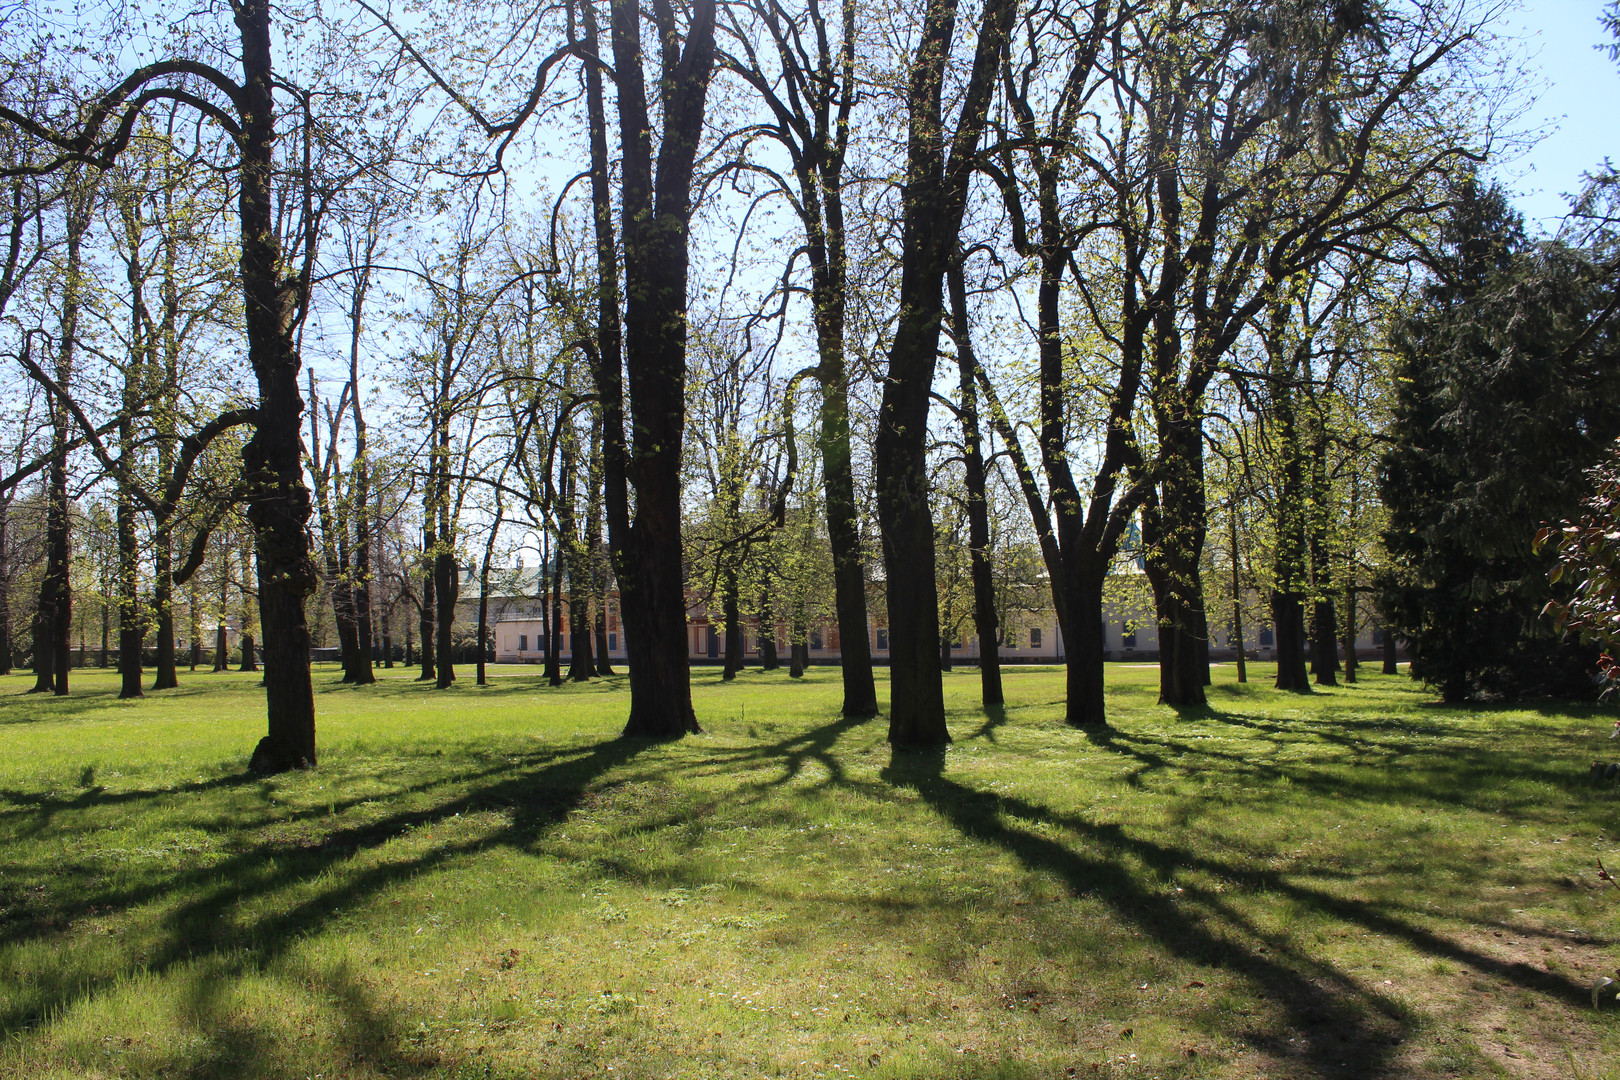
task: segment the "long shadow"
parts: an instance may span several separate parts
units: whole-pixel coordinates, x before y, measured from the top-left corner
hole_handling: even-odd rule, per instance
[[[31,814],[41,815],[46,824],[60,810],[111,806],[175,795],[201,794],[208,791],[248,786],[262,779],[251,774],[232,774],[207,780],[169,786],[157,789],[129,789],[113,792],[100,784],[85,788],[76,796],[66,797],[56,793],[0,788],[0,802],[10,803],[12,807],[0,809],[0,819]]]
[[[87,912],[125,910],[169,896],[200,892],[164,915],[161,939],[120,971],[90,975],[65,971],[57,986],[39,988],[27,999],[0,1004],[0,1035],[8,1036],[33,1027],[130,976],[135,970],[159,975],[202,957],[217,957],[231,974],[261,969],[324,919],[394,884],[417,877],[462,855],[493,846],[527,847],[547,828],[564,820],[608,772],[627,763],[652,744],[645,741],[616,738],[560,754],[553,762],[529,773],[508,763],[488,773],[492,781],[430,806],[327,832],[314,844],[298,840],[263,844],[202,867],[134,886],[112,886],[64,898],[53,912],[39,912],[35,918],[9,918],[10,926],[0,927],[0,941],[11,942],[70,932],[74,922]],[[510,823],[493,833],[437,846],[408,858],[387,860],[337,879],[300,901],[247,924],[236,919],[256,896],[321,881],[335,865],[413,830],[469,813],[497,808],[509,811]],[[442,780],[425,783],[424,788],[457,781]]]
[[[986,718],[982,725],[967,738],[970,739],[984,738],[991,743],[998,743],[996,736],[997,729],[1005,725],[1008,721],[1005,705],[987,705],[982,708]]]
[[[649,744],[613,739],[514,755],[427,779],[388,796],[435,797],[433,804],[338,828],[320,828],[234,852],[217,863],[131,884],[93,885],[94,866],[62,868],[89,887],[64,897],[37,918],[0,919],[0,942],[65,937],[87,908],[126,909],[170,897],[184,897],[165,916],[155,946],[114,974],[65,973],[58,985],[39,988],[24,1001],[0,1003],[0,1031],[9,1036],[100,992],[137,969],[159,974],[204,957],[231,973],[261,968],[314,926],[383,890],[489,847],[527,848],[602,788],[605,775],[633,761]],[[1143,926],[1179,956],[1236,970],[1280,1003],[1303,1033],[1304,1061],[1321,1076],[1375,1075],[1391,1070],[1389,1040],[1409,1022],[1398,1005],[1258,928],[1220,896],[1191,888],[1176,898],[1114,857],[1091,855],[1017,824],[1016,819],[1051,821],[1105,852],[1125,852],[1165,880],[1182,868],[1200,869],[1258,892],[1274,893],[1532,990],[1576,1002],[1585,990],[1557,976],[1500,962],[1397,918],[1391,911],[1296,884],[1285,875],[1224,862],[1187,847],[1163,845],[1005,794],[981,792],[946,777],[941,755],[894,755],[881,780],[913,788],[963,834],[1003,848],[1031,869],[1055,874],[1076,894],[1096,895],[1127,920]],[[848,776],[835,752],[838,741],[870,720],[841,718],[769,743],[710,751],[691,761],[656,760],[656,770],[635,769],[626,780],[733,772],[779,760],[780,775],[739,787],[733,799],[756,798],[797,778],[814,762],[828,775],[817,787],[887,788]],[[431,826],[460,814],[495,809],[508,812],[501,828],[402,857],[390,853],[368,867],[333,869],[420,826]],[[146,800],[254,781],[230,776],[198,785],[111,794],[91,791],[74,799],[2,792],[26,806],[8,813],[52,814],[96,803],[137,808]],[[1115,732],[1096,737],[1100,743],[1158,768],[1170,767],[1169,753],[1190,757],[1208,752],[1191,744]],[[300,901],[250,921],[241,920],[257,898],[295,888]],[[318,810],[273,817],[277,825],[301,825]],[[1275,771],[1276,767],[1233,756],[1227,767]],[[367,1022],[377,1038],[389,1038],[386,1016]],[[241,833],[253,828],[234,817],[228,826]],[[357,1000],[357,1018],[371,1007]]]
[[[843,735],[852,730],[872,723],[877,717],[865,716],[855,717],[842,716],[838,719],[805,732],[747,752],[732,759],[731,764],[741,764],[747,760],[783,759],[783,770],[780,776],[764,785],[753,785],[757,787],[780,787],[791,782],[801,774],[806,763],[813,760],[827,770],[828,778],[821,786],[847,784],[847,778],[842,765],[832,753],[832,748]]]
[[[1006,817],[1058,823],[1104,850],[1129,852],[1168,882],[1178,870],[1200,869],[1255,889],[1276,892],[1376,932],[1400,938],[1430,955],[1442,956],[1571,1004],[1582,1001],[1584,988],[1554,974],[1496,960],[1397,919],[1366,904],[1295,885],[1280,874],[1232,865],[1192,851],[1129,836],[1120,825],[1097,825],[1015,797],[979,791],[944,776],[944,752],[895,752],[883,778],[911,788],[965,836],[1002,848],[1030,870],[1052,874],[1064,881],[1073,895],[1094,896],[1108,904],[1121,919],[1142,927],[1173,953],[1195,964],[1224,967],[1245,977],[1285,1012],[1300,1041],[1300,1063],[1318,1077],[1367,1077],[1393,1073],[1392,1048],[1412,1023],[1406,1011],[1396,1002],[1362,986],[1332,966],[1297,950],[1289,941],[1268,935],[1217,895],[1190,888],[1173,899],[1166,889],[1152,889],[1122,862],[1084,854],[1047,836],[1006,823]],[[1288,1045],[1256,1039],[1265,1050],[1286,1054]]]
[[[1416,805],[1441,805],[1500,810],[1499,796],[1480,794],[1491,789],[1482,781],[1498,775],[1565,788],[1586,778],[1546,761],[1526,761],[1520,756],[1483,749],[1438,749],[1404,738],[1381,739],[1362,734],[1347,735],[1334,730],[1337,725],[1303,721],[1295,729],[1218,712],[1206,719],[1218,724],[1249,729],[1268,737],[1275,747],[1272,755],[1228,751],[1171,735],[1110,730],[1093,739],[1100,746],[1137,761],[1140,767],[1125,779],[1138,788],[1152,772],[1191,771],[1194,763],[1209,762],[1235,776],[1250,776],[1259,784],[1285,780],[1303,790],[1329,797],[1386,803],[1393,799]],[[1310,745],[1314,741],[1344,750],[1350,757],[1306,762],[1280,756]],[[1365,722],[1367,728],[1417,736],[1429,733],[1425,724],[1410,728],[1401,722]],[[1370,769],[1361,780],[1354,773]]]

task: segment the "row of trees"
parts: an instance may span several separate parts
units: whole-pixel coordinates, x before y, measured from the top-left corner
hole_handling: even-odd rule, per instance
[[[73,484],[113,506],[126,692],[139,692],[143,609],[156,613],[161,685],[168,616],[239,506],[251,528],[270,724],[252,765],[266,772],[316,761],[309,663],[311,597],[330,601],[348,681],[370,681],[374,646],[414,632],[424,678],[450,686],[456,604],[477,577],[482,642],[490,592],[517,559],[536,566],[554,680],[566,594],[574,679],[600,667],[612,595],[629,653],[629,735],[668,736],[698,730],[687,680],[687,610],[696,594],[718,614],[734,673],[746,624],[787,625],[797,647],[818,609],[837,619],[847,715],[877,712],[867,618],[877,581],[891,660],[890,741],[903,746],[947,741],[940,672],[956,629],[970,621],[981,641],[985,702],[1001,698],[996,649],[1012,612],[1050,602],[1065,644],[1070,724],[1106,727],[1100,630],[1110,593],[1142,586],[1159,626],[1163,702],[1202,704],[1212,632],[1242,633],[1244,598],[1260,590],[1277,633],[1280,687],[1305,688],[1308,638],[1319,681],[1334,679],[1338,642],[1353,641],[1375,578],[1418,589],[1427,579],[1378,532],[1415,480],[1376,468],[1388,438],[1415,447],[1417,370],[1472,313],[1445,324],[1450,276],[1502,99],[1488,27],[1471,7],[1439,0],[1376,4],[1257,0],[1218,10],[1116,0],[927,0],[886,18],[845,1],[566,4],[465,14],[430,8],[402,23],[361,0],[351,12],[293,18],[247,0],[227,27],[186,24],[146,44],[157,59],[116,76],[67,51],[46,7],[15,10],[0,85],[10,239],[0,300],[29,405],[13,417],[15,467],[0,492],[36,485],[46,509],[34,665],[64,691]],[[1598,340],[1577,327],[1563,352],[1587,358]],[[1573,323],[1605,302],[1599,273]],[[1384,618],[1420,643],[1393,599]],[[1459,379],[1436,367],[1420,376],[1451,389]]]

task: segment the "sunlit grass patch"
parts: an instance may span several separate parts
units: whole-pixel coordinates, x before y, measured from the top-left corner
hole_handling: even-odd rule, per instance
[[[1443,710],[1403,678],[1364,675],[1361,684],[1310,695],[1276,694],[1258,664],[1245,688],[1218,666],[1207,710],[1159,708],[1152,669],[1110,669],[1114,732],[1099,738],[1061,725],[1061,671],[1011,668],[1006,709],[985,713],[971,669],[946,676],[953,744],[938,754],[891,754],[884,720],[843,720],[837,669],[813,669],[802,683],[756,669],[725,685],[714,668],[694,671],[696,708],[707,733],[672,744],[620,740],[627,699],[622,677],[551,690],[533,668],[497,669],[489,686],[435,691],[401,670],[362,690],[318,670],[321,768],[263,780],[244,771],[264,718],[255,675],[182,675],[183,688],[120,704],[111,674],[77,671],[70,700],[23,695],[27,679],[0,680],[0,1019],[7,1036],[0,1071],[17,1076],[1064,1076],[1572,1075],[1620,1049],[1586,989],[1616,966],[1614,900],[1593,874],[1612,849],[1618,792],[1586,786],[1586,764],[1607,748],[1608,717],[1561,707]]]

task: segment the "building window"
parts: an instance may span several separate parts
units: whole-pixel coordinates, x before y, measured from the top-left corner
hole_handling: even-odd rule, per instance
[[[1270,647],[1274,645],[1275,641],[1273,632],[1270,627],[1264,627],[1260,630],[1259,637],[1259,642],[1262,647]]]
[[[885,651],[889,648],[887,628],[880,627],[876,629],[876,649]]]
[[[1383,629],[1379,627],[1374,627],[1372,631],[1372,643],[1375,647],[1383,645],[1384,633]]]
[[[1121,640],[1123,649],[1134,649],[1136,645],[1136,635],[1133,628],[1127,623],[1121,623]]]
[[[609,651],[615,651],[618,649],[618,636],[616,632],[609,632],[607,636]]]
[[[818,631],[811,631],[809,635],[809,648],[813,650],[819,650],[823,648],[822,641],[822,634]]]
[[[1042,647],[1042,632],[1041,628],[1036,627],[1030,629],[1030,647],[1033,649],[1038,649]]]
[[[528,650],[528,637],[525,633],[524,635],[519,635],[519,642],[518,651],[523,652]]]

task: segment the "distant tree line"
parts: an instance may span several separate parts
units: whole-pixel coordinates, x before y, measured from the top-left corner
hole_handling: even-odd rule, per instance
[[[1357,633],[1372,622],[1449,698],[1569,688],[1584,663],[1541,618],[1548,562],[1529,549],[1538,526],[1575,510],[1585,468],[1612,438],[1614,263],[1600,183],[1561,238],[1531,241],[1484,177],[1502,95],[1486,16],[1453,0],[1250,0],[1216,9],[1136,0],[917,0],[887,22],[850,0],[460,7],[428,4],[406,24],[371,4],[300,16],[247,0],[224,23],[196,13],[165,30],[124,26],[117,8],[79,13],[74,40],[140,38],[149,62],[126,73],[69,51],[54,8],[16,7],[0,54],[1,312],[10,383],[0,447],[0,657],[29,659],[40,689],[64,694],[87,601],[117,639],[124,695],[143,693],[143,644],[156,641],[154,689],[177,684],[174,644],[231,622],[263,648],[268,726],[251,766],[266,773],[316,763],[311,633],[330,626],[347,682],[364,685],[397,651],[440,689],[457,681],[458,604],[478,597],[471,635],[482,681],[493,595],[527,589],[540,615],[550,683],[608,673],[608,619],[618,620],[628,655],[628,736],[673,737],[700,730],[689,690],[687,614],[697,604],[724,633],[726,678],[741,672],[753,626],[763,667],[801,673],[812,625],[837,623],[846,716],[878,712],[868,615],[888,637],[890,742],[906,748],[948,741],[941,676],[965,627],[979,637],[983,702],[1001,702],[998,649],[1033,611],[1053,610],[1064,644],[1069,724],[1104,730],[1102,617],[1136,603],[1158,624],[1162,703],[1203,706],[1212,640],[1270,627],[1283,690],[1355,678]]]

